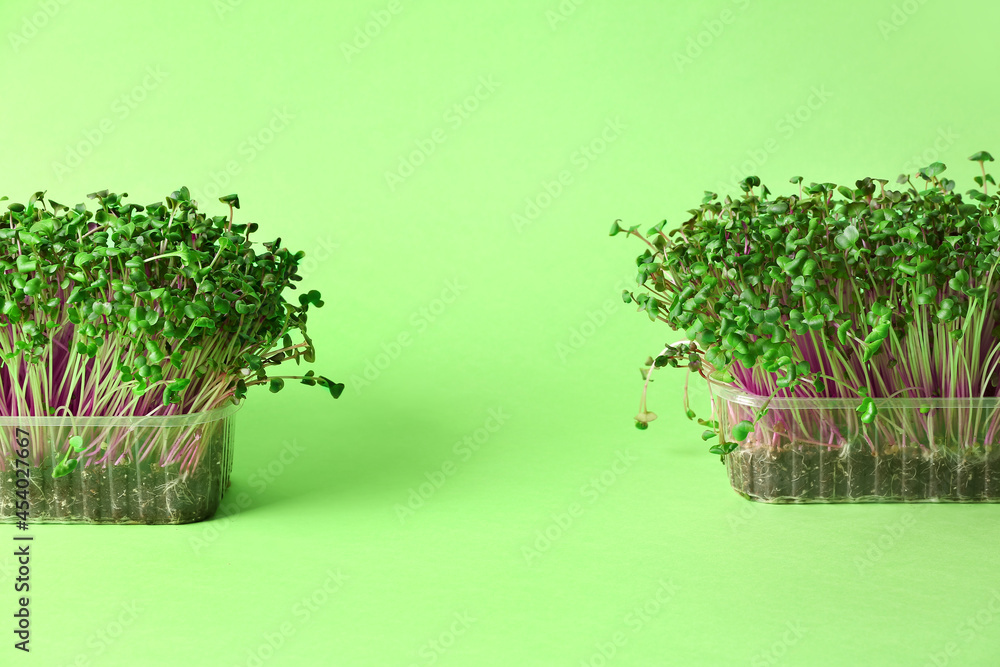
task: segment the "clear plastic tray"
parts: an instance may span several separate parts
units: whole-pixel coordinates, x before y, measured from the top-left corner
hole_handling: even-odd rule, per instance
[[[241,406],[234,404],[208,411],[174,416],[122,417],[0,417],[0,521],[11,523],[23,520],[23,492],[27,486],[28,523],[175,524],[204,520],[214,514],[229,483],[233,448],[233,415]],[[81,436],[84,450],[70,455],[79,463],[68,475],[54,478],[51,473],[71,449],[70,438]],[[24,454],[25,437],[28,456],[19,463],[17,453]]]
[[[713,387],[716,417],[726,437],[741,420],[752,421],[767,402],[767,411],[744,442],[725,459],[732,488],[748,499],[775,503],[920,502],[1000,502],[1000,398],[874,399],[879,413],[872,424],[863,424],[856,409],[861,399],[821,399],[775,398],[771,400],[726,387]]]

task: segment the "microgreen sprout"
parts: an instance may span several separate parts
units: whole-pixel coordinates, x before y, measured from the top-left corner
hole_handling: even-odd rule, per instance
[[[88,195],[97,205],[92,211],[86,205],[66,206],[35,192],[26,204],[8,203],[0,218],[0,353],[4,359],[0,379],[0,416],[121,416],[176,415],[210,410],[243,398],[250,387],[263,384],[276,393],[289,378],[327,390],[336,399],[345,386],[310,370],[304,373],[272,375],[272,369],[286,362],[313,362],[316,350],[305,330],[309,311],[324,305],[319,291],[310,290],[289,301],[284,297],[301,279],[297,271],[304,254],[282,246],[281,238],[259,244],[251,238],[259,225],[234,221],[240,198],[233,194],[221,198],[227,213],[212,216],[200,211],[186,187],[147,207],[125,201],[127,195],[101,191]],[[83,440],[76,436],[52,476],[67,475],[77,466],[69,451],[82,452]],[[104,444],[100,455],[113,459],[122,453]]]
[[[610,234],[639,238],[646,246],[637,259],[637,289],[624,291],[622,300],[685,336],[682,342],[669,344],[646,364],[637,427],[644,430],[656,416],[646,408],[646,394],[653,370],[664,366],[679,367],[713,386],[726,385],[768,400],[752,419],[697,420],[706,427],[703,438],[717,441],[709,450],[723,458],[745,442],[778,443],[808,432],[832,448],[844,439],[831,422],[802,428],[803,415],[787,416],[766,433],[760,426],[771,398],[838,398],[856,401],[856,418],[865,429],[884,428],[883,438],[903,437],[900,425],[878,424],[881,399],[1000,397],[1000,197],[987,165],[993,156],[982,150],[969,157],[978,167],[974,188],[960,194],[939,161],[900,177],[894,190],[886,179],[862,178],[850,186],[790,179],[798,192],[775,196],[753,175],[738,183],[743,195],[721,197],[709,191],[680,228],[667,230],[665,220],[644,233],[615,221]],[[688,403],[686,382],[684,411],[690,419],[698,418]],[[932,409],[922,405],[917,411],[925,421]]]
[[[81,436],[72,436],[69,440],[70,447],[67,451],[62,461],[55,466],[52,473],[52,478],[59,478],[67,475],[77,467],[78,460],[70,458],[72,452],[80,453],[84,451],[85,447]]]

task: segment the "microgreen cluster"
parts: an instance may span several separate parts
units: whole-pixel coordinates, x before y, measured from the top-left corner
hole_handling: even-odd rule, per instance
[[[710,381],[727,384],[761,397],[856,398],[858,420],[869,425],[877,419],[876,399],[893,397],[926,398],[1000,397],[1000,198],[986,164],[994,159],[984,151],[969,158],[978,165],[974,188],[959,193],[955,182],[944,176],[945,165],[937,162],[897,180],[898,188],[883,179],[863,178],[848,186],[791,179],[797,193],[775,196],[753,176],[741,181],[742,196],[720,198],[710,191],[679,229],[666,230],[666,220],[642,234],[636,226],[625,230],[616,221],[610,233],[639,237],[648,247],[637,259],[639,289],[622,293],[625,302],[685,335],[685,340],[667,346],[648,361],[637,427],[644,428],[657,416],[646,409],[646,390],[654,367],[682,367]],[[700,420],[707,428],[705,439],[719,438],[712,452],[725,455],[753,432],[766,407],[752,420],[742,420],[723,434],[716,420]],[[684,406],[689,418],[697,417],[688,404]]]
[[[69,208],[36,192],[25,204],[11,203],[0,217],[0,338],[0,416],[122,416],[175,415],[210,410],[243,397],[250,386],[265,384],[276,393],[288,378],[324,388],[337,399],[344,386],[312,372],[292,375],[271,374],[274,367],[289,360],[313,362],[315,354],[306,326],[308,309],[324,305],[315,289],[286,302],[285,289],[296,290],[297,267],[304,254],[282,247],[280,239],[259,244],[250,239],[257,226],[233,221],[240,202],[235,194],[221,198],[229,212],[212,217],[200,211],[185,187],[160,202],[146,206],[125,202],[126,196],[103,191],[89,195],[97,204],[92,212],[83,203]]]

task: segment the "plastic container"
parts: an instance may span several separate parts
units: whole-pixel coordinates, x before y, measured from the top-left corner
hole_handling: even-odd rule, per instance
[[[122,417],[0,417],[0,521],[11,523],[23,520],[23,489],[27,486],[28,523],[177,524],[205,520],[215,512],[229,483],[233,446],[233,415],[241,406],[234,404],[208,411],[174,416]],[[70,455],[78,460],[78,466],[66,476],[53,479],[52,472],[70,448],[69,438],[80,435],[86,448],[81,453]],[[16,461],[18,450],[26,445],[28,457]]]
[[[1000,502],[1000,398],[875,399],[879,413],[872,424],[862,424],[856,409],[861,399],[821,399],[773,398],[767,405],[767,410],[745,441],[725,458],[732,488],[748,499],[776,503],[921,502]],[[716,415],[724,434],[730,434],[733,426],[743,420],[753,421],[768,399],[726,387],[714,388]]]

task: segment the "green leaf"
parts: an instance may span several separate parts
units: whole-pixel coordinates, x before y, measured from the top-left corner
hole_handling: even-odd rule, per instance
[[[937,288],[930,286],[921,291],[916,297],[916,301],[918,305],[931,305],[936,303]]]
[[[22,316],[22,312],[16,302],[12,301],[5,301],[0,312],[7,316],[11,322],[19,322]]]
[[[713,454],[718,455],[724,460],[724,456],[738,449],[739,445],[737,443],[729,442],[721,444],[715,444],[709,448],[709,452]]]
[[[870,397],[865,396],[863,399],[861,404],[857,407],[857,411],[860,415],[860,419],[863,423],[868,424],[873,423],[878,413],[874,400]]]
[[[41,293],[43,288],[43,284],[40,278],[34,278],[27,281],[23,289],[24,293],[29,296],[35,296]]]
[[[233,208],[238,209],[240,208],[240,204],[238,195],[234,194],[230,194],[219,198],[220,202],[231,205]]]
[[[842,250],[846,250],[854,246],[859,238],[860,235],[857,229],[854,225],[848,225],[843,232],[837,235],[834,240],[835,245]]]
[[[949,285],[953,290],[962,291],[969,280],[969,273],[963,269],[959,269],[954,273],[952,278],[949,281]]]
[[[168,386],[169,391],[174,392],[179,392],[185,389],[191,383],[191,379],[187,378],[180,378],[171,382]]]
[[[301,305],[305,306],[310,304],[319,307],[323,305],[320,293],[316,290],[310,290],[308,293],[299,295],[298,299]]]
[[[28,273],[37,269],[38,265],[37,261],[26,256],[22,255],[18,255],[16,261],[17,270],[22,273]]]
[[[735,441],[740,442],[745,441],[749,434],[753,429],[753,424],[747,420],[743,420],[732,427],[732,436]]]
[[[75,470],[78,464],[77,460],[73,459],[66,459],[55,466],[52,473],[52,478],[60,478],[69,475],[74,470]]]
[[[82,268],[93,262],[96,258],[93,254],[85,252],[77,252],[74,258],[74,265],[78,267]]]
[[[345,385],[341,383],[337,383],[323,376],[319,376],[317,379],[317,384],[322,387],[326,388],[334,399],[338,399],[342,394],[345,389]]]
[[[926,178],[929,179],[941,174],[947,167],[941,162],[935,162],[925,167],[920,169],[919,173]]]

